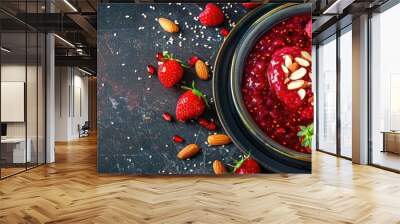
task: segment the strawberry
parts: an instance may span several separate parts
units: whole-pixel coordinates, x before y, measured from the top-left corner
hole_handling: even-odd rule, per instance
[[[233,172],[237,174],[254,174],[259,173],[261,172],[261,168],[257,162],[258,161],[256,161],[249,156],[251,155],[245,155],[242,160],[238,161],[234,167],[234,168]]]
[[[196,89],[193,82],[192,84],[192,88],[186,87],[181,87],[187,90],[186,92],[181,95],[178,99],[178,101],[176,107],[176,119],[179,121],[184,122],[191,119],[194,119],[201,116],[204,112],[206,107],[207,102],[204,95],[200,91]]]
[[[223,23],[225,18],[224,19],[224,15],[220,7],[213,3],[208,3],[207,5],[206,3],[205,9],[200,13],[199,18],[201,24],[205,26],[217,26]]]
[[[176,83],[180,82],[183,76],[184,71],[182,66],[183,66],[187,67],[180,61],[181,60],[175,59],[167,52],[163,52],[163,58],[160,59],[161,61],[158,66],[158,76],[159,80],[164,87],[169,88],[173,87]]]
[[[259,6],[260,4],[261,6],[261,3],[251,2],[244,2],[246,3],[242,3],[242,6],[245,8],[251,10],[249,9],[253,9]]]

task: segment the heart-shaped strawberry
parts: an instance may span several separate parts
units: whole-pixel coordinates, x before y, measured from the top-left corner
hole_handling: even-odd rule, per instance
[[[163,52],[163,57],[159,59],[160,61],[158,67],[158,78],[162,85],[167,88],[171,88],[172,87],[176,84],[181,81],[182,78],[184,73],[183,66],[186,66],[180,60],[176,59],[171,55],[167,52]]]
[[[192,84],[192,88],[186,87],[181,87],[187,90],[186,92],[181,95],[178,99],[178,101],[176,107],[176,119],[179,121],[183,122],[200,117],[204,112],[206,107],[207,102],[204,94],[199,91],[199,90],[195,88],[195,84],[194,81]]]
[[[259,164],[254,159],[249,156],[251,155],[245,155],[242,160],[239,161],[235,164],[233,172],[236,174],[256,174],[261,172],[261,168]]]
[[[207,5],[206,3],[205,9],[200,13],[199,18],[201,24],[205,26],[217,26],[223,23],[224,21],[224,15],[220,7],[213,3],[208,3]]]

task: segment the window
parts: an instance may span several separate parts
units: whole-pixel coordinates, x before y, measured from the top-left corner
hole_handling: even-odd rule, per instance
[[[392,27],[397,27],[400,20],[400,5],[397,5],[379,14],[375,14],[371,19],[371,80],[370,117],[371,123],[370,127],[371,139],[372,143],[371,147],[371,161],[373,164],[397,170],[400,170],[400,102],[398,97],[400,94],[400,71],[398,68],[398,52],[400,52],[400,46],[398,43],[399,30]]]
[[[336,135],[336,91],[337,74],[336,67],[336,36],[333,36],[318,46],[318,69],[317,73],[318,77],[318,112],[318,149],[324,151],[332,153],[336,153],[337,146]]]
[[[350,26],[343,30],[342,29],[341,35],[339,40],[340,46],[340,93],[339,91],[340,97],[340,154],[345,157],[352,158],[352,33],[351,26]]]

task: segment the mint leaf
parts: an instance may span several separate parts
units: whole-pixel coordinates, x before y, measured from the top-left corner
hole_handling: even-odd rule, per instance
[[[309,124],[311,125],[305,126],[300,126],[300,130],[297,134],[297,135],[301,140],[302,141],[301,144],[303,147],[311,147],[312,143],[313,133],[314,135],[314,130],[313,123]]]

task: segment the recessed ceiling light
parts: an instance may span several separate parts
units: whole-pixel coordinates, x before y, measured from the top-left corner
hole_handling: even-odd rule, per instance
[[[342,14],[344,9],[346,8],[354,2],[356,0],[337,0],[326,9],[324,11],[322,14]]]
[[[63,42],[73,48],[77,47],[76,46],[62,37],[57,34],[54,34],[55,38],[56,37]]]
[[[65,4],[69,6],[73,11],[78,12],[78,10],[67,0],[63,0]]]
[[[79,70],[84,73],[90,76],[94,75],[93,74],[83,69],[78,67],[78,71]]]
[[[3,51],[7,53],[10,53],[12,51],[4,47],[1,47],[1,49],[0,47],[1,51]]]

